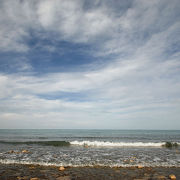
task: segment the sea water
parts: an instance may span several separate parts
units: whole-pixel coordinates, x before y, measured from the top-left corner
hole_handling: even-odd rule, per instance
[[[180,167],[180,148],[173,148],[169,149],[162,146],[167,142],[177,142],[180,146],[180,131],[158,130],[86,130],[76,130],[46,129],[40,130],[20,129],[12,130],[0,129],[0,163],[15,163],[30,164],[51,165],[74,166],[92,166],[97,165],[114,167],[115,166],[135,166],[139,165],[146,166],[175,166]],[[30,153],[23,153],[22,150],[28,150]]]

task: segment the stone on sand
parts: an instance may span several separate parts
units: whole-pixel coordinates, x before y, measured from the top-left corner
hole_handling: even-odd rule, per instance
[[[20,152],[25,153],[29,153],[29,151],[27,150],[23,150]]]
[[[62,166],[60,167],[59,168],[60,171],[64,171],[66,169]]]
[[[14,150],[12,150],[7,153],[11,153],[10,154],[14,153]]]
[[[172,180],[176,180],[176,176],[174,174],[170,174],[172,175],[169,175],[169,178]]]
[[[28,180],[30,178],[28,176],[24,176],[22,177],[18,176],[17,179],[20,180]]]

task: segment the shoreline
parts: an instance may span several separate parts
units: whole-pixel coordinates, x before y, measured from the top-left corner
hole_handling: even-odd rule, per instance
[[[153,166],[140,164],[136,164],[132,165],[134,164],[118,165],[104,165],[100,164],[88,165],[65,165],[61,164],[45,163],[25,162],[4,162],[0,161],[0,166],[1,164],[10,165],[21,165],[36,166],[53,167],[59,167],[61,166],[71,168],[80,168],[87,167],[91,168],[95,167],[108,168],[136,168],[140,167],[145,168],[180,168],[180,164],[179,166],[175,165],[157,165]]]
[[[56,166],[54,165],[48,166],[32,164],[16,164],[14,163],[10,164],[6,164],[0,163],[0,180],[17,180],[15,179],[24,180],[39,180],[43,179],[62,180],[102,180],[100,179],[107,180],[122,180],[140,179],[143,180],[167,179],[170,179],[170,175],[175,175],[176,179],[180,179],[180,167],[166,167],[162,166],[156,167],[145,167],[141,166],[121,167],[99,166],[80,166],[76,167],[70,166],[65,167],[61,166]],[[31,179],[35,177],[37,179]]]

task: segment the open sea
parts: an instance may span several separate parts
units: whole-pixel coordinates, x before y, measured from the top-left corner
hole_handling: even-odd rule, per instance
[[[0,163],[12,163],[29,164],[73,166],[92,166],[97,165],[114,167],[115,166],[135,166],[139,165],[146,166],[166,166],[170,167],[173,166],[180,167],[180,148],[166,148],[162,146],[166,142],[177,142],[180,146],[180,130],[107,130],[62,130],[58,129],[34,130],[26,129],[10,130],[0,129]],[[28,153],[23,153],[22,150],[28,150]]]

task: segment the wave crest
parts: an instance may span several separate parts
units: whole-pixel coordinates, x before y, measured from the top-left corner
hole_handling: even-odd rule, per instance
[[[139,142],[112,142],[96,141],[73,141],[69,143],[72,145],[87,146],[108,147],[160,147],[166,143],[158,142],[160,143],[147,142],[149,143]]]

